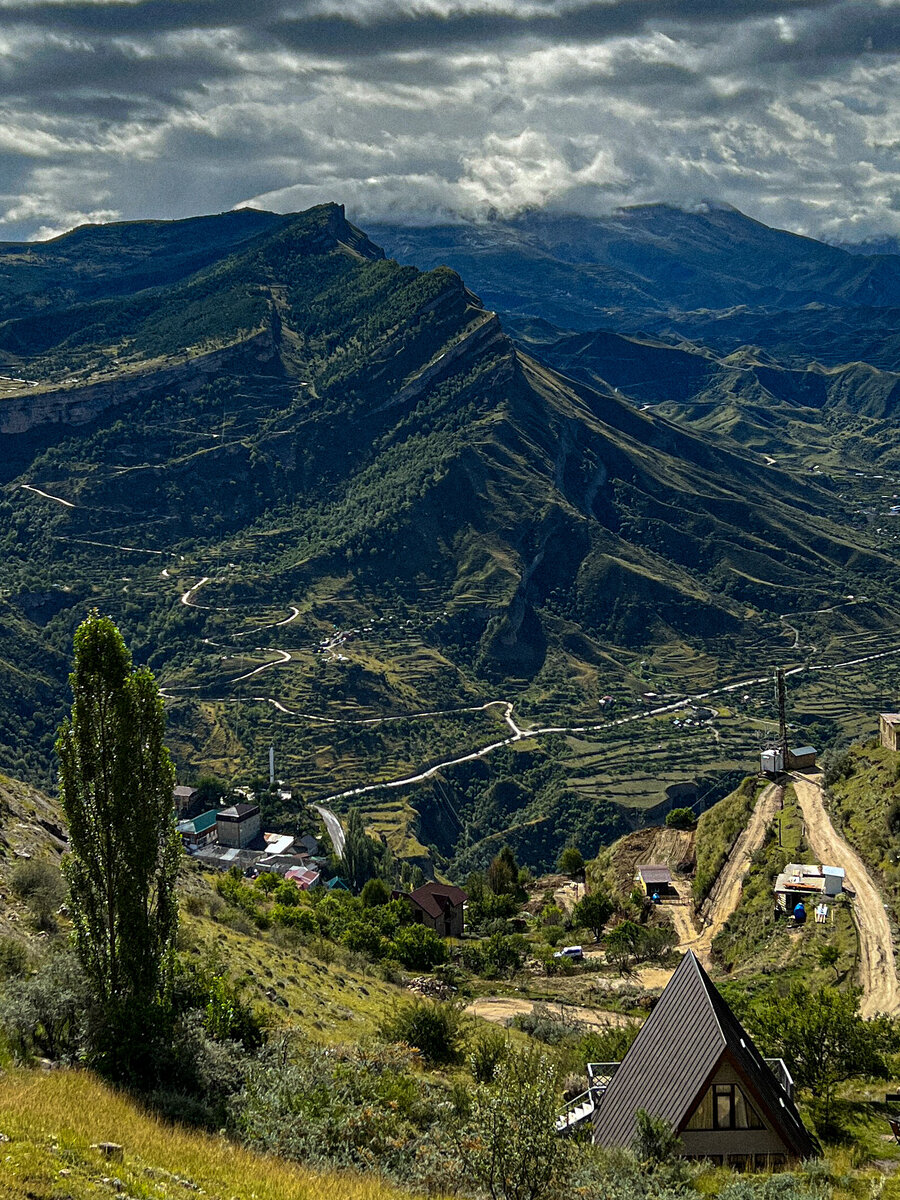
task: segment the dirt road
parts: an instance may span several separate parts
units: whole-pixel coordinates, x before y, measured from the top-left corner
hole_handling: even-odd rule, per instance
[[[676,885],[685,903],[668,907],[679,939],[678,948],[683,951],[692,950],[705,965],[709,967],[712,943],[740,902],[743,881],[750,867],[752,856],[762,845],[767,831],[781,805],[782,791],[778,785],[771,784],[760,793],[748,825],[738,838],[716,881],[704,906],[704,925],[698,932],[691,918],[690,889],[686,884]]]
[[[531,1014],[535,1001],[505,997],[486,997],[477,999],[467,1006],[467,1012],[493,1022],[505,1025],[513,1016]],[[545,1006],[552,1016],[565,1020],[577,1021],[593,1029],[599,1029],[627,1024],[627,1019],[622,1014],[573,1005],[560,1005],[546,1001]]]
[[[855,892],[854,915],[860,942],[860,983],[863,989],[861,1014],[869,1018],[880,1012],[893,1013],[900,1009],[900,997],[890,925],[881,895],[858,854],[836,831],[824,807],[821,772],[793,773],[794,786],[806,825],[806,837],[815,854],[816,861],[844,867],[848,886]]]

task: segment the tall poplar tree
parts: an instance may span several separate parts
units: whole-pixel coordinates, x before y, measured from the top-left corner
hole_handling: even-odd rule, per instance
[[[73,696],[71,715],[61,725],[57,742],[62,804],[69,824],[70,852],[65,861],[76,950],[95,998],[96,1053],[114,1075],[126,1073],[137,1045],[147,1038],[171,983],[178,915],[175,882],[180,851],[172,804],[175,773],[165,746],[163,705],[150,669],[133,669],[131,656],[115,623],[95,611],[79,626],[74,639],[74,669],[70,677]]]

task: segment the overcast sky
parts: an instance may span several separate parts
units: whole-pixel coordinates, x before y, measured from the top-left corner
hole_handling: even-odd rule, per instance
[[[80,222],[216,212],[247,203],[286,212],[327,200],[342,201],[357,222],[386,217],[422,221],[547,205],[588,214],[649,200],[728,202],[770,224],[840,240],[900,232],[900,0],[293,0],[0,0],[0,239],[44,238]]]

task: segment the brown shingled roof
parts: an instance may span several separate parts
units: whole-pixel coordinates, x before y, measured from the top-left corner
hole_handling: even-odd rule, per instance
[[[455,886],[429,882],[410,893],[409,899],[433,918],[437,918],[449,908],[459,907],[467,901],[467,893]]]

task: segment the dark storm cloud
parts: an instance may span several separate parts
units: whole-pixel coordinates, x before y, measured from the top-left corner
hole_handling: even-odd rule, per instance
[[[900,8],[895,0],[370,0],[150,0],[134,3],[0,2],[0,154],[9,159],[0,188],[2,236],[44,235],[80,220],[153,215],[174,216],[249,202],[287,210],[328,199],[344,200],[357,217],[406,214],[414,220],[546,204],[588,212],[656,198],[689,204],[703,197],[726,200],[764,220],[836,236],[897,231]]]

